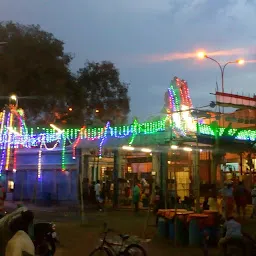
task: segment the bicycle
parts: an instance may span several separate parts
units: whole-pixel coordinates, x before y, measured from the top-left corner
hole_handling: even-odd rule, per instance
[[[104,227],[103,238],[101,242],[100,246],[93,250],[89,255],[90,256],[94,256],[98,255],[99,252],[101,256],[105,255],[106,256],[135,256],[133,255],[147,256],[147,254],[144,248],[140,245],[140,241],[136,242],[128,244],[125,243],[129,240],[130,236],[125,234],[118,234],[121,239],[121,243],[118,243],[107,241],[107,235],[112,232],[113,234],[114,230],[110,229],[107,228],[107,224],[105,223],[104,222]]]

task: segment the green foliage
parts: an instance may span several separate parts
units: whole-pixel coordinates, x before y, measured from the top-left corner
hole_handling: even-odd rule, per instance
[[[121,124],[126,122],[128,114],[130,110],[130,99],[128,95],[128,84],[124,83],[120,81],[119,72],[118,70],[112,62],[104,61],[99,63],[97,62],[86,62],[84,68],[80,69],[78,73],[76,88],[79,92],[80,89],[81,94],[77,96],[77,101],[78,105],[83,104],[83,109],[85,114],[87,118],[87,122],[94,120],[93,123],[97,120],[100,122],[105,123],[110,120],[112,124]],[[76,104],[74,100],[72,101]]]
[[[24,109],[27,116],[31,120],[35,119],[38,115],[44,111],[51,115],[56,107],[65,105],[65,97],[68,84],[70,77],[68,66],[71,60],[71,56],[64,53],[64,43],[56,38],[50,33],[44,31],[38,26],[33,25],[29,26],[25,26],[17,23],[8,22],[6,23],[0,23],[0,41],[7,42],[0,55],[0,94],[6,96],[14,93],[20,96],[40,96],[35,99],[28,99],[20,100],[20,104]]]
[[[124,123],[130,110],[127,84],[120,82],[119,72],[113,63],[105,61],[100,63],[90,62],[86,62],[85,66],[78,71],[77,75],[73,75],[69,69],[69,65],[72,59],[70,55],[64,53],[64,43],[60,40],[56,39],[53,34],[41,30],[40,26],[31,25],[27,26],[11,22],[0,23],[0,42],[8,42],[0,47],[0,96],[8,96],[13,93],[19,97],[19,105],[25,110],[27,121],[34,123],[45,125],[53,122],[62,124],[81,125],[90,123],[101,125],[109,120],[114,124],[119,124]],[[9,100],[4,99],[0,104],[3,105]],[[67,110],[71,107],[72,111]]]

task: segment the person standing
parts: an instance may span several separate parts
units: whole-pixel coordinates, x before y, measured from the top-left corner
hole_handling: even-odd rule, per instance
[[[140,192],[140,188],[137,183],[136,185],[135,183],[133,190],[133,203],[135,208],[135,212],[138,212],[139,208],[140,194],[141,190]]]
[[[96,201],[95,189],[95,185],[96,185],[94,181],[93,181],[90,187],[89,188],[89,196],[91,204],[94,205]]]
[[[161,207],[161,192],[160,187],[156,185],[155,188],[153,195],[154,195],[154,198],[152,198],[153,200],[153,204],[154,206],[153,211],[156,216],[156,226],[158,223],[158,211]]]
[[[242,181],[240,181],[235,191],[235,199],[236,203],[237,211],[238,216],[241,217],[241,209],[242,211],[243,218],[245,218],[245,215],[246,211],[245,211],[247,203],[247,195],[246,197],[247,192]]]
[[[228,217],[226,216],[231,216],[233,214],[234,204],[233,187],[231,182],[229,181],[228,181],[224,184],[224,188],[221,191],[221,192],[223,199],[223,214],[226,219]]]
[[[102,208],[102,203],[103,201],[101,197],[101,187],[100,182],[98,179],[96,185],[95,183],[95,187],[94,190],[95,188],[95,193],[96,201],[98,205],[99,211],[100,211],[104,210]]]

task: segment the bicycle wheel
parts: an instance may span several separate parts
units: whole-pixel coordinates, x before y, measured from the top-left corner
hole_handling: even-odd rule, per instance
[[[141,246],[137,244],[131,244],[127,247],[126,248],[123,253],[124,256],[147,256],[147,254],[144,248]]]
[[[112,252],[107,248],[106,247],[100,248],[102,247],[98,248],[97,248],[90,253],[89,256],[113,256]]]

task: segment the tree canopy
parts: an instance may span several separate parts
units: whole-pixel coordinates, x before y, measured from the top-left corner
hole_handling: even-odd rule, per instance
[[[84,69],[83,67],[78,71],[77,82],[77,90],[81,92],[79,97],[77,95],[77,101],[78,105],[83,104],[83,109],[86,119],[86,123],[89,123],[94,120],[95,123],[97,119],[100,123],[105,123],[110,120],[112,124],[121,124],[126,122],[128,113],[130,112],[130,99],[128,95],[128,84],[120,81],[119,72],[118,70],[112,62],[105,61],[99,62],[89,62],[89,61],[85,63]]]
[[[11,22],[0,23],[0,42],[6,42],[0,54],[0,96],[7,96],[13,93],[20,97],[20,105],[25,111],[28,120],[34,123],[48,124],[53,122],[76,125],[101,124],[110,121],[115,124],[120,124],[125,122],[130,109],[129,104],[130,100],[128,96],[128,85],[120,81],[119,72],[113,63],[107,61],[97,62],[91,62],[87,61],[84,66],[74,75],[70,70],[69,65],[72,59],[70,54],[64,53],[64,42],[54,37],[54,35],[42,30],[40,26],[32,25],[27,26]],[[0,102],[3,106],[4,102]]]
[[[36,96],[35,99],[26,99],[19,101],[25,111],[28,119],[32,120],[39,116],[42,112],[47,113],[49,118],[52,119],[53,113],[56,107],[65,105],[66,90],[71,77],[68,65],[71,60],[70,55],[64,53],[64,43],[53,36],[53,34],[41,30],[40,26],[31,25],[26,26],[16,23],[9,22],[5,23],[0,23],[0,42],[7,42],[0,54],[0,94],[6,96],[14,93],[20,96]]]

